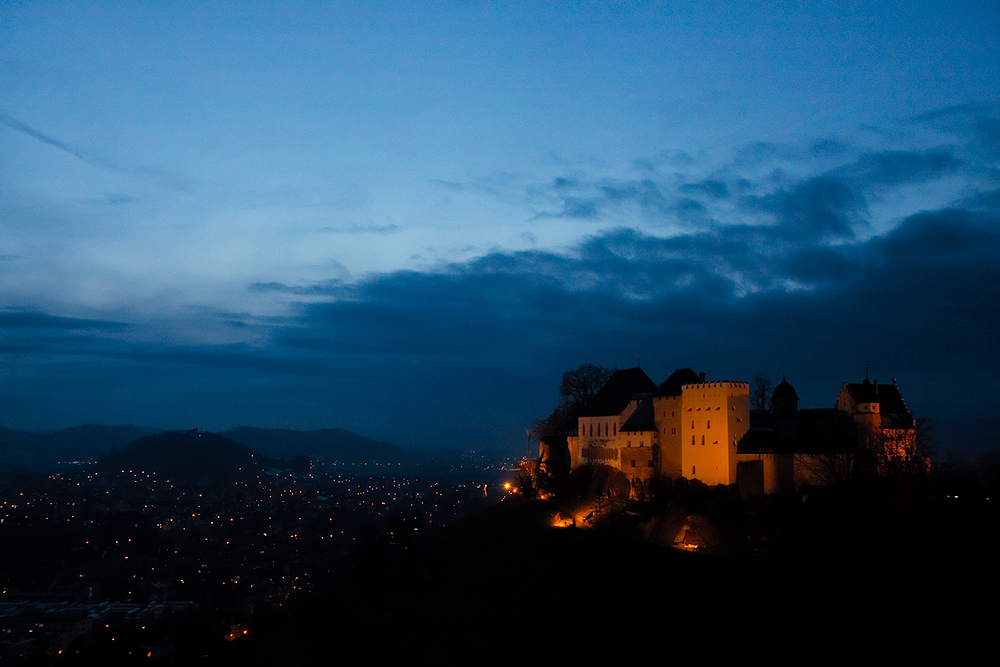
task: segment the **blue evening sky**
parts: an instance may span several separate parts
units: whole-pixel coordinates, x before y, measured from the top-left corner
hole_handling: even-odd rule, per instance
[[[988,2],[10,2],[0,11],[0,426],[49,429],[84,422],[221,429],[240,424],[302,428],[341,427],[408,446],[520,448],[525,426],[552,410],[561,373],[584,363],[643,367],[658,383],[680,363],[722,380],[787,375],[808,407],[831,407],[841,382],[862,379],[866,361],[883,382],[895,376],[913,411],[940,421],[1000,415],[984,394],[1000,377],[995,331],[1000,320],[1000,5]]]

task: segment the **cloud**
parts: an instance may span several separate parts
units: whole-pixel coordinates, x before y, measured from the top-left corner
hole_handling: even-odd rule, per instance
[[[0,124],[17,131],[64,152],[91,166],[112,172],[126,175],[155,184],[173,191],[183,191],[189,188],[187,180],[157,167],[146,165],[125,164],[117,162],[83,151],[70,143],[57,139],[0,109]]]
[[[863,187],[868,186],[883,186],[926,181],[955,172],[964,166],[964,162],[955,156],[951,151],[944,149],[936,149],[922,152],[908,151],[889,151],[865,154],[856,161],[838,170],[840,174],[848,175]]]
[[[553,187],[556,191],[571,189],[579,187],[580,183],[579,179],[562,177],[558,177],[553,180]]]
[[[11,129],[21,132],[44,143],[63,151],[89,164],[93,164],[90,160],[83,155],[79,150],[67,143],[58,140],[40,131],[26,123],[1,110],[0,111],[0,123]]]
[[[945,350],[950,363],[996,366],[999,354],[979,323],[1000,321],[1000,282],[994,279],[1000,256],[999,218],[955,209],[911,215],[885,235],[828,246],[801,243],[776,252],[772,243],[783,243],[780,229],[747,227],[665,238],[622,227],[589,236],[568,252],[497,252],[428,272],[400,271],[349,283],[317,284],[311,294],[324,294],[328,299],[302,305],[295,321],[281,328],[275,342],[287,349],[364,364],[370,359],[401,368],[439,364],[468,373],[487,364],[502,364],[542,383],[545,376],[556,377],[571,361],[605,363],[639,354],[645,360],[694,360],[713,371],[744,378],[762,369],[795,369],[809,396],[832,394],[852,365],[876,355],[897,374],[910,374],[915,404],[927,405],[932,389],[929,378],[939,378],[949,370],[927,356]],[[447,399],[427,396],[426,400],[446,410]],[[439,388],[452,398],[460,387]]]
[[[569,197],[562,198],[562,206],[560,211],[556,212],[543,212],[536,215],[536,218],[565,218],[586,220],[598,218],[598,200],[593,198]]]
[[[368,224],[353,224],[337,227],[326,226],[321,230],[325,232],[349,234],[390,234],[399,231],[398,225],[390,223],[391,224],[380,225],[369,222]]]
[[[104,202],[111,205],[121,205],[133,203],[139,201],[137,197],[129,195],[117,193],[105,193]]]
[[[38,312],[1,314],[6,355],[69,359],[96,377],[111,367],[134,381],[133,396],[182,396],[175,392],[205,392],[195,381],[200,377],[228,396],[235,416],[240,403],[253,402],[260,415],[303,414],[319,409],[342,425],[360,419],[359,430],[406,443],[431,439],[468,442],[477,420],[531,420],[551,407],[559,374],[583,362],[630,365],[641,356],[648,373],[662,380],[675,364],[691,362],[714,377],[744,379],[762,371],[788,373],[807,406],[827,405],[837,389],[866,358],[904,379],[904,391],[915,410],[930,404],[954,364],[995,370],[1000,360],[988,322],[1000,321],[1000,284],[995,275],[1000,262],[1000,216],[983,212],[946,208],[907,217],[886,234],[829,245],[788,241],[779,227],[733,226],[664,238],[624,226],[590,235],[565,251],[500,251],[422,271],[404,271],[291,285],[279,281],[253,284],[250,290],[302,299],[288,316],[263,321],[224,311],[193,314],[197,317],[241,323],[254,344],[196,345],[166,339],[153,343],[147,324],[68,318]],[[427,414],[447,415],[452,426],[445,435],[425,418]]]
[[[120,322],[55,316],[40,312],[0,312],[0,329],[77,330],[89,330],[120,331],[127,328],[126,324]]]
[[[974,384],[992,381],[1000,366],[993,330],[1000,319],[1000,188],[985,149],[989,133],[976,130],[967,109],[942,117],[965,134],[949,134],[932,146],[859,146],[847,138],[806,140],[797,145],[762,144],[703,166],[693,157],[680,166],[660,160],[645,172],[591,173],[582,168],[535,179],[473,179],[453,190],[530,203],[529,220],[562,218],[587,224],[588,233],[550,247],[511,251],[498,247],[467,260],[356,276],[331,263],[326,273],[257,273],[236,302],[281,304],[281,317],[264,318],[218,309],[185,312],[183,325],[165,314],[163,322],[138,322],[112,316],[78,319],[43,311],[0,313],[5,356],[41,375],[103,378],[102,405],[175,402],[177,414],[197,414],[209,390],[218,416],[252,414],[264,424],[284,423],[293,414],[311,427],[336,424],[406,444],[447,441],[467,447],[489,429],[518,431],[551,408],[561,373],[582,363],[631,366],[639,356],[650,375],[661,381],[679,361],[717,378],[746,379],[761,372],[788,374],[807,407],[831,405],[840,382],[861,378],[865,360],[899,378],[913,410],[996,412]],[[869,225],[872,199],[953,180],[961,183],[956,195]],[[52,404],[59,378],[37,389],[38,404]],[[226,344],[200,344],[196,334],[222,328]],[[22,378],[0,384],[6,395],[25,391]],[[395,230],[355,225],[347,233],[389,233]],[[551,244],[542,225],[530,233]],[[128,392],[114,392],[128,378]]]
[[[825,175],[806,179],[789,188],[766,195],[745,197],[744,204],[748,210],[771,213],[783,227],[793,234],[804,237],[833,238],[848,238],[854,235],[854,227],[865,223],[867,210],[864,199],[843,179]]]
[[[705,179],[707,180],[691,183],[680,184],[679,191],[688,194],[703,194],[715,199],[723,199],[729,196],[729,188],[724,181],[709,179]]]
[[[328,280],[322,282],[303,285],[290,285],[279,282],[259,282],[250,284],[249,289],[254,292],[272,292],[303,296],[336,296],[344,294],[347,288],[344,282],[340,280]]]

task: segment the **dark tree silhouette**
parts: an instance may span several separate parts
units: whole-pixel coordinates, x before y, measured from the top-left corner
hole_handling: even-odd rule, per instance
[[[577,418],[591,406],[597,393],[606,383],[612,372],[608,369],[590,364],[584,364],[574,370],[564,373],[559,390],[562,399],[550,415],[535,424],[533,435],[538,439],[564,438],[575,430]]]
[[[564,373],[559,389],[561,400],[549,416],[536,422],[531,434],[539,442],[539,458],[540,472],[544,475],[559,479],[563,479],[570,469],[570,458],[567,443],[567,437],[576,431],[577,418],[588,410],[593,403],[595,397],[611,375],[611,370],[590,364],[584,364],[574,370]],[[555,484],[555,478],[546,480]]]
[[[762,413],[766,411],[770,406],[770,400],[773,390],[773,383],[767,375],[761,373],[756,376],[752,382],[750,388],[750,402],[752,410]]]
[[[608,369],[590,364],[584,364],[574,370],[564,373],[559,391],[565,402],[578,412],[589,408],[594,398],[613,373]]]

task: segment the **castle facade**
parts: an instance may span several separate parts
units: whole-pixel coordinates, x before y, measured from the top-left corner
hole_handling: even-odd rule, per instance
[[[739,485],[742,493],[751,495],[790,491],[807,484],[827,484],[854,474],[859,466],[873,467],[878,473],[913,460],[916,440],[915,422],[895,384],[879,386],[877,382],[843,383],[834,408],[799,410],[797,393],[785,379],[773,390],[770,411],[750,413],[750,383],[742,381],[711,381],[689,369],[678,369],[658,387],[639,367],[615,371],[595,396],[591,409],[577,420],[576,434],[566,438],[571,468],[590,463],[605,464],[623,471],[630,481],[632,497],[644,497],[654,476],[695,479],[709,485]]]

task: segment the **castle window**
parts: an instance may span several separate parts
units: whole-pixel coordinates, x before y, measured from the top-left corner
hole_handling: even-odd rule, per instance
[[[671,429],[671,433],[672,435],[676,434],[676,427],[672,427]]]
[[[692,445],[693,447],[696,443],[696,440],[694,435],[692,435]]]
[[[694,466],[692,466],[692,475],[695,475],[696,473],[696,467]]]
[[[636,467],[636,460],[631,460],[631,467]]]
[[[675,414],[672,410],[671,415],[672,417],[676,415]]]
[[[701,439],[701,445],[704,446],[705,444],[705,436],[703,435]]]
[[[695,427],[695,423],[693,419],[691,423],[691,428],[694,429]]]
[[[711,428],[711,424],[710,420],[707,420],[707,428],[709,429]]]

